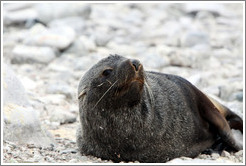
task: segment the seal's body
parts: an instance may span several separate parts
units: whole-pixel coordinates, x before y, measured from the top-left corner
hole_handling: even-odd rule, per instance
[[[242,130],[242,119],[228,109],[217,102],[208,98],[208,97],[186,80],[177,76],[152,72],[145,72],[139,61],[135,60],[130,60],[118,55],[115,55],[101,60],[88,71],[81,79],[78,90],[79,98],[79,110],[81,126],[77,133],[77,143],[81,153],[87,155],[91,155],[105,159],[112,160],[116,162],[123,161],[158,162],[165,162],[174,158],[184,156],[191,157],[195,157],[204,150],[211,147],[219,137],[229,147],[234,150],[239,150],[243,147],[237,143],[232,136],[230,128],[236,128]]]

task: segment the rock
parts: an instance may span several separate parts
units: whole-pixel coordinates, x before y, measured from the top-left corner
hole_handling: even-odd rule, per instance
[[[36,25],[32,27],[23,42],[23,43],[27,45],[46,46],[57,48],[57,49],[62,50],[66,49],[70,44],[74,41],[76,33],[75,32],[71,27],[67,26],[62,26],[47,28],[40,24],[36,24]]]
[[[44,96],[39,98],[40,100],[41,101],[46,104],[48,105],[51,104],[58,105],[64,102],[65,102],[66,98],[66,96],[62,94],[47,94]]]
[[[168,65],[169,65],[169,57],[165,55],[165,52],[160,48],[155,48],[150,47],[148,50],[144,50],[140,48],[139,49],[139,53],[134,57],[128,57],[130,58],[134,58],[139,59],[142,64],[144,65],[145,69],[146,70],[159,69]]]
[[[232,132],[233,136],[238,143],[242,145],[243,145],[243,133],[242,135],[241,131],[232,129]],[[240,115],[239,114],[239,116],[240,116]]]
[[[32,7],[32,3],[7,3],[3,4],[4,9],[8,11],[15,11],[25,9]]]
[[[73,73],[74,75],[74,73],[71,69],[67,68],[67,70],[63,71],[62,71],[55,73],[54,78],[56,80],[63,80],[67,83],[70,83],[71,79],[72,81],[74,77]],[[72,97],[72,95],[70,95],[66,93],[64,94],[67,94],[67,97],[70,97],[68,96]]]
[[[68,85],[65,83],[55,83],[53,84],[47,85],[47,89],[46,92],[50,94],[64,94],[68,99],[72,99],[75,95],[76,94],[74,90]]]
[[[210,155],[202,154],[201,154],[196,158],[202,159],[206,159],[210,158]]]
[[[243,150],[241,150],[239,151],[234,154],[236,158],[237,157],[243,157]]]
[[[235,86],[233,86],[233,84],[235,85],[235,83],[231,83],[232,84],[228,84],[226,85],[220,86],[220,94],[219,98],[220,96],[223,100],[227,100],[232,99],[233,101],[233,98],[231,97],[234,91],[236,90]]]
[[[192,47],[194,46],[203,44],[204,45],[209,45],[209,37],[206,33],[197,31],[187,31],[189,32],[185,33],[184,34],[181,38],[181,46],[184,47]]]
[[[90,67],[88,66],[93,66],[89,63],[92,62],[93,58],[94,57],[89,56],[85,56],[80,58],[76,61],[76,62],[74,66],[74,69],[78,71],[81,71],[86,70]]]
[[[243,100],[243,92],[237,92],[236,94],[236,98],[237,100],[242,102]]]
[[[169,46],[180,47],[180,37],[183,33],[183,26],[184,25],[180,26],[180,23],[182,20],[180,17],[180,22],[177,21],[169,21],[165,22],[165,23],[162,27],[162,32],[166,33],[165,34],[165,37],[163,38],[164,40],[164,44]],[[183,25],[184,23],[186,21],[183,21]]]
[[[36,11],[32,9],[23,9],[25,10],[9,11],[4,10],[3,13],[4,11],[3,18],[3,24],[6,25],[20,24],[24,24],[25,22],[29,20],[33,20],[37,19],[38,15]]]
[[[43,146],[47,146],[54,141],[52,137],[46,130],[42,128],[36,111],[31,108],[27,99],[25,91],[23,86],[17,78],[12,70],[6,65],[4,65],[3,68],[3,117],[4,121],[3,126],[4,124],[3,131],[3,140],[10,141],[19,144],[31,144]]]
[[[53,142],[52,138],[47,131],[42,128],[39,120],[37,114],[37,112],[30,107],[23,107],[12,103],[8,103],[7,105],[6,103],[3,110],[4,114],[4,125],[3,136],[4,140],[15,142],[19,144],[33,144],[43,146],[47,146],[51,143]]]
[[[26,90],[33,90],[37,87],[37,83],[28,77],[24,76],[26,77],[21,77],[20,80],[22,83]]]
[[[230,155],[230,153],[224,150],[223,150],[221,154],[222,157],[229,157]]]
[[[78,160],[82,161],[86,161],[91,160],[86,156],[82,156],[78,158],[80,159]]]
[[[34,157],[33,158],[34,162],[40,162],[43,158],[44,157],[39,154],[41,153],[36,153],[38,152],[34,153]]]
[[[206,87],[202,89],[203,92],[207,94],[211,94],[217,96],[219,96],[220,92],[220,90],[218,86],[208,86],[210,87]]]
[[[237,91],[239,92],[235,92],[229,97],[231,101],[236,100],[241,101],[239,102],[243,102],[243,92],[241,91]]]
[[[182,67],[193,67],[194,61],[196,61],[196,57],[197,58],[194,54],[194,52],[187,50],[180,51],[178,50],[176,51],[171,52],[166,56],[170,59],[169,60],[170,65]]]
[[[221,156],[217,153],[212,153],[211,156],[212,159],[215,160],[219,158]]]
[[[224,159],[218,158],[216,160],[206,159],[200,159],[196,158],[187,160],[179,159],[181,158],[177,158],[172,160],[166,163],[170,164],[169,163],[173,164],[188,163],[193,164],[191,165],[195,164],[206,163],[212,163],[210,164],[217,163],[233,163],[235,162],[228,159]]]
[[[72,159],[68,161],[70,162],[68,163],[78,163],[78,159]]]
[[[77,153],[77,150],[75,149],[66,149],[64,150],[63,150],[59,153],[62,154],[75,153]]]
[[[95,51],[96,49],[96,45],[94,39],[91,38],[93,37],[88,37],[83,35],[79,37],[79,40],[89,52]]]
[[[81,57],[87,55],[89,51],[90,51],[96,48],[96,46],[95,45],[91,46],[88,46],[88,43],[80,37],[76,39],[72,44],[64,53],[67,53],[65,54],[69,53],[73,54],[79,57]],[[92,44],[94,44],[93,40],[92,42],[91,40]],[[90,43],[89,45],[91,45]]]
[[[56,54],[54,50],[52,48],[48,47],[41,47],[31,46],[21,45],[17,45],[13,50],[13,59],[10,61],[15,64],[18,63],[18,64],[27,63],[38,63],[47,64],[53,60],[56,56]]]
[[[112,37],[110,35],[109,36],[107,32],[106,34],[104,33],[96,33],[95,36],[95,42],[97,46],[102,47],[106,46],[108,42],[109,42]]]
[[[198,85],[200,84],[202,77],[201,79],[201,74],[194,74],[196,75],[192,75],[188,78],[186,79],[194,85],[198,87],[200,87]]]
[[[49,23],[49,27],[55,27],[64,26],[68,26],[72,28],[76,33],[77,34],[82,34],[84,31],[86,27],[85,22],[86,21],[82,18],[78,16],[71,16],[73,17],[69,17],[61,18],[53,20]]]
[[[8,103],[14,103],[21,106],[25,106],[29,105],[29,103],[27,97],[26,92],[23,85],[22,85],[20,81],[17,77],[11,67],[3,63],[3,99],[3,103],[4,105]]]
[[[185,10],[187,13],[196,14],[200,11],[206,11],[211,13],[215,16],[218,16],[224,14],[226,11],[226,9],[220,4],[203,3],[188,3],[186,4],[185,5]]]
[[[51,112],[50,119],[51,122],[57,122],[61,124],[72,123],[76,122],[77,115],[76,117],[76,115],[71,113],[67,111],[61,110],[55,110]]]
[[[148,54],[147,52],[145,55],[141,55],[142,57],[140,58],[139,56],[139,60],[144,64],[146,69],[150,68],[148,69],[154,68],[159,69],[167,65],[168,63],[168,62],[167,58],[163,57],[162,56],[158,54],[148,52],[150,53]]]
[[[36,10],[38,14],[39,19],[43,22],[48,23],[52,20],[60,18],[62,18],[74,16],[78,16],[86,19],[89,18],[91,12],[91,8],[89,4],[83,3],[36,3],[34,7]]]
[[[204,23],[214,23],[215,19],[214,15],[211,13],[212,12],[202,10],[202,11],[197,12],[195,19],[199,21],[203,20],[201,21]]]

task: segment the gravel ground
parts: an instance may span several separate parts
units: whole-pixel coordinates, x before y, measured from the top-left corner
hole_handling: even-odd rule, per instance
[[[3,163],[111,163],[113,162],[90,156],[82,156],[78,153],[75,140],[76,130],[79,121],[78,116],[77,87],[80,78],[87,69],[102,58],[112,54],[119,54],[138,59],[142,62],[145,69],[155,71],[179,75],[186,78],[204,92],[215,97],[242,117],[244,112],[243,107],[243,45],[242,4],[223,4],[219,3],[199,4],[129,4],[72,4],[47,4],[30,4],[5,4],[4,8],[3,45],[3,62],[12,68],[23,85],[26,91],[29,103],[38,114],[42,127],[51,133],[54,138],[54,143],[47,147],[38,146],[31,144],[19,144],[15,142],[4,140],[3,145]],[[225,151],[220,155],[216,153],[209,155],[202,154],[194,159],[183,157],[172,160],[170,163],[243,163],[243,150],[233,154]],[[242,135],[237,134],[236,139],[242,142]],[[138,161],[131,161],[137,164]]]

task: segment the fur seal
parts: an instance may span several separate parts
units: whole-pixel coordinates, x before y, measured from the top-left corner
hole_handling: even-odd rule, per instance
[[[190,157],[195,157],[205,150],[213,146],[218,138],[228,147],[234,151],[242,150],[242,145],[236,142],[232,135],[231,128],[239,129],[243,133],[243,122],[241,118],[230,110],[213,99],[208,97],[189,82],[178,76],[153,72],[144,71],[143,66],[138,60],[133,60],[117,55],[111,55],[101,60],[85,73],[81,79],[78,88],[80,126],[77,132],[77,144],[81,154],[87,155],[91,155],[116,162],[125,161],[154,162],[166,162],[174,158],[183,156]]]

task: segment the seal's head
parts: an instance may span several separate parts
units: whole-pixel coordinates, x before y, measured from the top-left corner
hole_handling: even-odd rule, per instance
[[[111,55],[108,57],[103,59],[96,64],[90,69],[89,69],[81,79],[78,90],[78,96],[79,100],[85,102],[83,103],[89,105],[93,108],[115,108],[124,106],[131,107],[139,103],[143,89],[144,83],[144,72],[142,64],[137,60],[128,59],[118,55]]]

